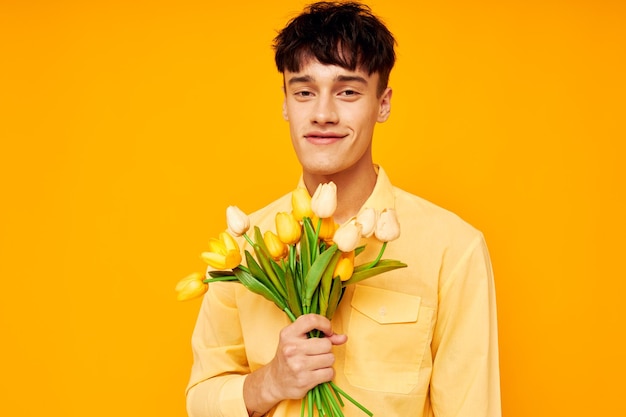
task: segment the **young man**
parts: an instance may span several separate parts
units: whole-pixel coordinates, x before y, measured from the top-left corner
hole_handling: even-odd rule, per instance
[[[388,246],[384,257],[405,261],[409,267],[383,274],[348,287],[332,323],[318,315],[304,315],[291,324],[283,312],[263,298],[233,283],[213,283],[205,296],[193,336],[194,362],[187,394],[190,417],[225,416],[300,416],[300,401],[315,385],[332,379],[377,416],[500,417],[500,402],[495,294],[490,262],[482,234],[449,212],[392,186],[384,170],[372,162],[372,141],[375,124],[389,118],[392,92],[386,83],[395,60],[393,36],[366,6],[354,3],[316,3],[292,20],[274,40],[277,69],[283,73],[285,94],[283,114],[290,126],[292,144],[302,167],[301,183],[312,193],[320,183],[333,181],[338,188],[337,224],[357,215],[362,208],[396,208],[403,235]],[[273,229],[275,212],[290,210],[290,195],[284,197],[251,215],[251,222],[264,230]],[[363,239],[367,247],[361,258],[374,257],[380,246],[374,239]],[[364,416],[363,412],[348,403],[343,410],[346,416]],[[307,332],[319,328],[326,338],[306,338]]]

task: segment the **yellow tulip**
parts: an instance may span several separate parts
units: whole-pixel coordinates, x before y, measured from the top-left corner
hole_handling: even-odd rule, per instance
[[[357,215],[356,221],[362,225],[362,237],[368,238],[373,235],[375,230],[377,217],[377,213],[375,209],[371,208],[366,208]]]
[[[380,214],[376,226],[375,235],[377,239],[383,242],[391,241],[397,239],[400,235],[400,225],[397,218],[396,213],[394,209],[388,208],[390,209],[384,209]]]
[[[305,217],[313,218],[313,212],[311,208],[311,197],[307,189],[302,187],[298,187],[297,189],[292,192],[292,200],[291,198],[293,213],[294,217],[300,222]]]
[[[208,288],[208,284],[203,282],[204,276],[201,274],[196,272],[189,275],[178,282],[174,290],[177,292],[177,301],[184,301],[193,299],[202,295],[206,292]]]
[[[333,273],[333,277],[340,276],[341,281],[345,281],[349,279],[352,275],[354,270],[354,260],[355,256],[354,251],[349,252],[342,252],[338,262]]]
[[[227,219],[228,229],[234,236],[238,237],[242,235],[247,232],[250,227],[250,221],[248,216],[241,210],[236,206],[229,206],[226,211],[226,215]]]
[[[337,191],[336,186],[332,181],[328,183],[319,184],[311,200],[311,207],[316,216],[323,219],[324,218],[332,217],[337,207]]]
[[[221,232],[218,239],[212,238],[209,241],[209,250],[201,254],[201,258],[212,267],[219,270],[232,269],[236,267],[240,264],[242,259],[238,244],[230,234],[226,232]]]
[[[284,212],[280,212],[276,214],[275,220],[277,233],[280,240],[284,243],[288,245],[296,244],[300,239],[302,231],[300,223],[296,219],[293,214]]]
[[[343,252],[350,252],[354,250],[358,245],[360,241],[362,228],[361,224],[357,223],[353,217],[347,222],[341,225],[336,231],[334,235],[333,240],[337,245],[338,249]]]
[[[319,238],[323,240],[327,240],[327,241],[332,239],[336,230],[337,230],[338,226],[332,217],[322,219],[322,222],[319,234]],[[318,219],[314,217],[313,221],[313,225],[317,228],[318,223]]]
[[[264,241],[270,254],[275,261],[279,261],[287,256],[289,252],[288,246],[280,240],[278,236],[272,232],[268,230],[263,234]]]

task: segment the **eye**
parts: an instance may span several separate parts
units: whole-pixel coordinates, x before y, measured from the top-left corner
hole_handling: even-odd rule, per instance
[[[343,97],[350,98],[356,98],[359,94],[359,92],[355,90],[349,89],[344,89],[346,90],[342,90],[339,95]]]
[[[297,91],[293,94],[296,96],[305,98],[306,97],[310,97],[314,94],[310,91]]]

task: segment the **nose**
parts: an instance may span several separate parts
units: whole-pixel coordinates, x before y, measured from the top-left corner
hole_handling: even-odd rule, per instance
[[[336,105],[333,100],[332,97],[324,95],[320,95],[313,110],[312,121],[315,124],[325,125],[326,124],[336,124],[339,119],[336,107]]]

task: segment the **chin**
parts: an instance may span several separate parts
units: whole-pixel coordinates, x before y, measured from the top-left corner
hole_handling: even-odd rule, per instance
[[[312,167],[304,167],[304,171],[310,174],[320,176],[331,176],[336,174],[340,172],[345,168],[334,165],[332,166],[324,165],[326,166],[318,166]]]

